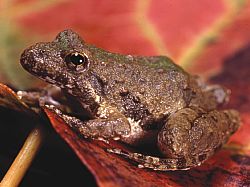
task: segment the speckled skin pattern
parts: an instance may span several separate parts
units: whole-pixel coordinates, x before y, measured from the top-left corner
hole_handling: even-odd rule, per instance
[[[54,106],[47,106],[55,112],[71,127],[85,137],[104,139],[113,139],[122,141],[135,146],[155,142],[155,149],[159,149],[162,154],[162,158],[147,156],[137,153],[132,153],[110,148],[109,152],[121,155],[139,163],[139,167],[151,168],[155,170],[165,170],[188,169],[199,165],[212,155],[220,148],[239,127],[239,114],[233,110],[219,111],[215,109],[228,100],[228,90],[219,86],[207,86],[198,78],[187,73],[165,56],[155,56],[149,57],[114,54],[95,47],[84,42],[79,35],[71,30],[66,30],[58,34],[54,41],[46,43],[38,43],[25,50],[21,57],[21,64],[29,72],[47,82],[59,87],[65,92],[77,99],[90,119],[85,121],[65,114]],[[64,59],[70,54],[86,56],[87,61],[76,65]]]

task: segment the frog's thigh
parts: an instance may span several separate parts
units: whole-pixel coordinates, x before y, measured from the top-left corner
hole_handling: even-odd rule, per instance
[[[214,110],[209,112],[205,112],[200,109],[185,108],[180,110],[176,113],[171,116],[158,135],[158,146],[161,152],[168,157],[173,158],[183,158],[185,161],[187,167],[190,167],[201,164],[204,161],[223,145],[234,132],[238,129],[239,125],[239,116],[237,112],[233,110],[229,110],[219,111]]]
[[[118,149],[109,149],[108,151],[122,156],[139,163],[139,167],[151,168],[155,170],[166,170],[188,169],[199,165],[215,152],[215,150],[220,147],[239,126],[239,122],[238,113],[232,110],[228,110],[220,112],[218,111],[205,112],[198,109],[194,110],[189,108],[185,108],[172,115],[158,135],[158,146],[162,153],[168,158],[162,158],[147,156],[137,153],[126,152]]]
[[[120,115],[115,115],[111,118],[103,119],[96,119],[85,121],[83,121],[75,117],[63,114],[60,110],[53,108],[52,110],[58,114],[65,122],[68,125],[83,136],[87,138],[89,137],[92,138],[102,138],[106,139],[111,138],[118,139],[122,136],[127,136],[130,132],[130,125],[126,118],[124,116]]]

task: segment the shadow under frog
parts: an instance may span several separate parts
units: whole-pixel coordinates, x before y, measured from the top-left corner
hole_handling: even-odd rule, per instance
[[[138,163],[138,167],[164,171],[171,170],[185,170],[200,165],[217,151],[239,127],[239,113],[234,110],[217,110],[218,106],[228,102],[228,90],[218,85],[207,85],[197,77],[190,75],[165,56],[138,56],[115,54],[93,46],[83,41],[79,35],[71,30],[66,30],[59,33],[55,40],[51,42],[38,43],[30,47],[23,52],[20,62],[26,70],[41,79],[60,88],[79,102],[81,107],[88,116],[90,120],[82,120],[73,115],[67,115],[53,105],[45,105],[58,115],[73,129],[84,137],[104,140],[115,139],[133,146],[139,146],[157,140],[153,148],[160,151],[163,157],[148,156],[138,153],[128,152],[118,149],[108,149],[109,152],[123,156]]]

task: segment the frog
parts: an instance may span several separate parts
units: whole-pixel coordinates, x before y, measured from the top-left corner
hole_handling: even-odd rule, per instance
[[[233,109],[220,109],[229,99],[230,91],[222,86],[206,84],[201,78],[195,75],[191,75],[169,58],[165,56],[146,56],[122,54],[107,51],[85,42],[80,35],[69,28],[59,33],[53,41],[37,43],[25,49],[21,56],[20,61],[23,68],[33,75],[52,85],[58,87],[77,101],[83,114],[89,117],[86,119],[82,119],[76,115],[66,113],[53,105],[46,105],[48,109],[55,113],[71,128],[83,138],[87,138],[103,140],[115,140],[134,147],[149,146],[158,151],[160,155],[153,155],[113,148],[107,150],[109,154],[115,154],[137,164],[139,168],[145,168],[162,171],[185,170],[199,166],[218,151],[238,129],[240,125],[239,113]]]

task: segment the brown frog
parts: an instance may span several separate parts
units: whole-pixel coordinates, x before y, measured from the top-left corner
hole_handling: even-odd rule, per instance
[[[229,91],[218,85],[209,86],[203,83],[198,77],[190,75],[165,56],[138,56],[115,54],[85,43],[80,36],[71,30],[66,30],[59,33],[54,41],[46,43],[38,43],[25,50],[21,57],[21,64],[27,71],[43,80],[60,88],[79,102],[83,116],[88,115],[89,120],[83,120],[72,115],[67,115],[51,104],[49,108],[55,112],[72,128],[83,136],[90,138],[97,138],[107,140],[111,139],[118,140],[134,146],[147,145],[153,144],[161,153],[163,157],[148,156],[138,153],[127,152],[119,149],[109,149],[109,152],[121,155],[138,163],[140,167],[151,168],[155,170],[169,170],[188,169],[200,165],[220,148],[239,127],[239,114],[234,110],[217,110],[218,106],[224,103],[228,100]]]

